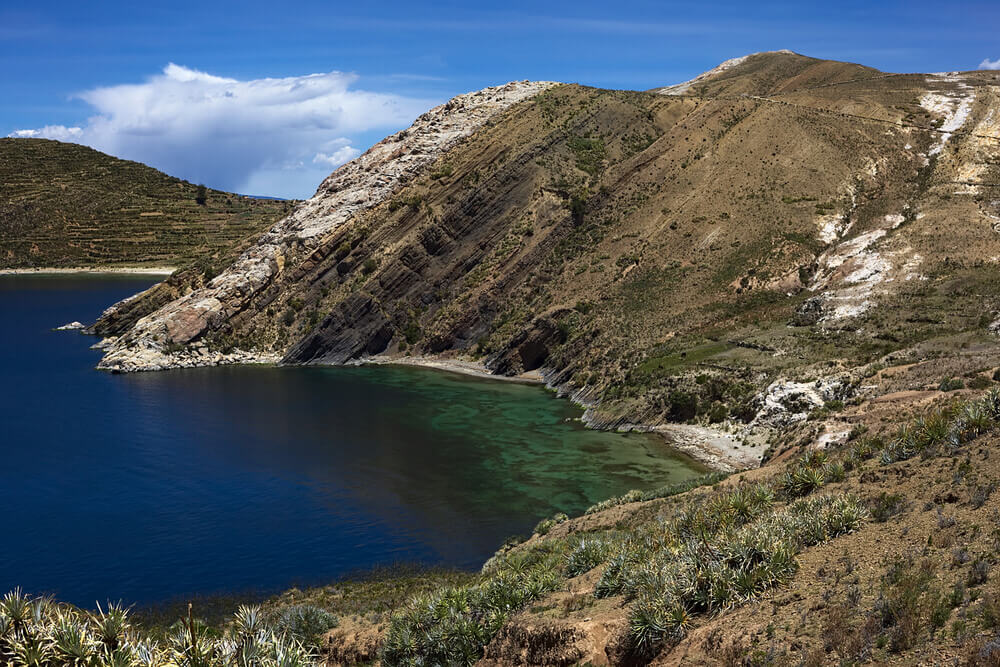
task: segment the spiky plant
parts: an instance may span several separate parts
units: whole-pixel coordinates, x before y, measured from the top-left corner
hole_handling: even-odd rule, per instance
[[[97,613],[91,617],[95,636],[109,654],[114,652],[127,642],[130,625],[128,618],[128,610],[120,603],[108,603],[106,611],[98,605]]]
[[[59,612],[55,618],[51,630],[51,643],[53,652],[61,664],[71,667],[82,667],[91,663],[97,656],[99,648],[99,643],[93,636],[87,620],[69,612]]]
[[[583,537],[570,552],[568,556],[565,571],[567,577],[575,577],[592,569],[605,561],[610,549],[610,544],[608,540],[602,537]]]
[[[984,401],[971,401],[963,406],[956,418],[954,427],[961,442],[967,442],[991,430],[995,425],[994,419]]]
[[[847,472],[843,463],[834,461],[827,464],[823,467],[824,482],[828,483],[841,482],[846,478],[846,472]]]
[[[27,597],[19,587],[5,594],[0,603],[0,614],[7,618],[10,623],[10,632],[15,636],[22,634],[27,624],[31,618],[31,602],[28,596]]]
[[[20,636],[12,640],[9,645],[9,655],[12,659],[12,664],[27,667],[46,667],[53,658],[53,654],[50,642],[46,637],[33,633]]]

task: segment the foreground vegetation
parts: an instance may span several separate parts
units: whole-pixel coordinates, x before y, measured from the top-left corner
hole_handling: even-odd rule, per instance
[[[56,603],[46,598],[31,598],[16,590],[7,594],[0,602],[0,650],[10,664],[30,666],[55,665],[157,666],[162,665],[196,666],[205,665],[259,665],[263,667],[294,667],[313,663],[314,655],[302,641],[316,632],[328,630],[336,622],[321,610],[301,608],[269,619],[259,607],[241,606],[224,634],[213,633],[202,623],[190,616],[171,627],[165,638],[158,640],[143,635],[130,621],[128,611],[118,604],[90,613]]]
[[[719,615],[756,600],[775,587],[788,581],[797,571],[796,555],[803,549],[857,530],[868,520],[884,521],[891,516],[899,499],[883,495],[865,500],[853,493],[814,494],[825,486],[859,473],[868,461],[882,467],[919,455],[931,457],[952,452],[980,436],[1000,428],[1000,390],[994,389],[981,397],[935,410],[907,424],[890,436],[859,436],[832,454],[819,450],[788,464],[783,472],[761,482],[722,487],[717,474],[699,481],[718,485],[663,508],[660,516],[634,526],[537,539],[487,562],[480,582],[472,586],[445,589],[416,599],[392,618],[381,653],[383,665],[474,663],[510,616],[571,579],[603,566],[592,593],[595,598],[620,596],[630,605],[625,650],[635,659],[648,659],[664,648],[683,639],[699,615]],[[590,514],[629,503],[678,496],[696,486],[696,482],[645,493],[633,492],[590,509]],[[543,523],[546,532],[552,530],[551,520]]]
[[[808,452],[760,478],[734,480],[715,473],[691,482],[642,493],[633,492],[590,509],[584,517],[618,516],[587,529],[569,529],[574,520],[561,515],[540,523],[535,536],[523,544],[508,544],[475,575],[416,571],[400,577],[382,576],[306,592],[292,591],[261,606],[241,606],[233,617],[220,624],[205,624],[191,612],[173,624],[139,624],[118,604],[90,612],[12,591],[0,603],[0,652],[11,665],[237,665],[309,665],[329,657],[325,634],[343,621],[381,628],[376,656],[385,665],[474,664],[515,614],[531,608],[572,581],[587,581],[591,602],[575,601],[582,608],[610,597],[627,606],[627,622],[619,651],[621,660],[643,662],[683,640],[700,623],[754,603],[797,575],[802,551],[857,531],[869,522],[885,522],[907,512],[907,497],[897,493],[866,494],[842,490],[852,478],[860,481],[920,456],[924,465],[960,453],[966,445],[1000,428],[1000,388],[925,412],[890,433],[867,434],[858,428],[842,446]],[[1000,627],[1000,598],[975,593],[991,571],[990,557],[952,550],[952,566],[969,568],[949,590],[936,585],[936,566],[927,558],[904,554],[891,561],[881,580],[879,597],[867,617],[877,621],[859,625],[858,592],[831,606],[822,616],[829,650],[849,663],[872,657],[874,650],[904,652],[946,625],[954,609],[978,600],[975,627]],[[969,483],[969,506],[979,509],[997,486],[977,479],[966,462],[954,476]],[[969,620],[954,621],[952,633],[968,632]],[[938,527],[944,529],[956,523],[938,510]],[[976,650],[992,656],[990,646],[976,644]]]

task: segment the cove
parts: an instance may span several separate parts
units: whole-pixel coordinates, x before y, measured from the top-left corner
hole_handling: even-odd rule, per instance
[[[73,320],[93,321],[104,307],[151,284],[150,277],[84,274],[0,276],[0,369],[0,505],[5,538],[0,545],[0,593],[17,586],[87,607],[110,599],[145,604],[192,594],[277,590],[329,582],[349,572],[400,562],[478,568],[509,535],[527,534],[539,519],[559,511],[573,513],[632,488],[650,488],[700,475],[704,470],[651,436],[590,431],[579,424],[580,409],[539,387],[400,366],[318,367],[221,367],[116,376],[93,370],[100,354],[88,347],[98,339],[50,329]]]

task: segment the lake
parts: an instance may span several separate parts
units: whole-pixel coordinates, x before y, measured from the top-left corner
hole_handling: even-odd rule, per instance
[[[0,276],[0,369],[0,501],[4,538],[0,544],[0,594],[16,586],[87,607],[109,599],[144,604],[195,594],[282,590],[291,586],[325,584],[347,573],[397,562],[478,568],[509,535],[527,534],[539,519],[558,511],[580,512],[589,505],[632,488],[650,488],[701,474],[703,470],[650,435],[597,432],[580,426],[581,410],[540,387],[400,366],[330,367],[222,367],[115,376],[94,370],[100,353],[89,348],[97,338],[50,330],[72,320],[92,322],[105,307],[152,284],[150,277],[101,274]]]

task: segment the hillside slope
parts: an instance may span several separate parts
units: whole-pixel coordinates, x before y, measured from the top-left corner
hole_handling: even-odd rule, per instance
[[[668,487],[611,499],[574,518],[558,517],[540,522],[530,539],[501,549],[473,581],[414,596],[391,615],[352,616],[327,634],[323,655],[331,665],[364,664],[379,658],[382,665],[446,664],[562,666],[579,665],[760,665],[929,664],[996,665],[1000,655],[995,638],[1000,625],[997,559],[1000,465],[991,454],[998,441],[1000,390],[980,395],[933,394],[891,405],[863,404],[845,414],[855,426],[855,435],[845,444],[825,447],[810,439],[782,448],[780,462],[723,479],[709,478],[696,488]],[[343,605],[333,587],[293,597],[338,611]]]
[[[100,366],[121,372],[217,362],[200,349],[231,351],[294,363],[338,363],[368,357],[437,356],[478,360],[496,374],[539,370],[551,384],[593,406],[587,416],[596,425],[724,422],[737,440],[809,411],[863,393],[866,369],[888,360],[948,356],[952,375],[972,370],[962,349],[996,353],[1000,240],[1000,88],[995,72],[889,75],[865,67],[776,52],[748,56],[704,76],[690,87],[642,93],[523,82],[455,98],[334,173],[319,190],[207,287],[175,301],[130,328],[131,321],[99,322],[96,331],[117,335]]]
[[[228,251],[266,229],[291,209],[295,202],[256,199],[209,189],[203,206],[196,201],[198,187],[136,162],[121,160],[83,146],[47,140],[0,138],[0,268],[119,266],[179,266],[200,258],[215,271],[233,259]]]

